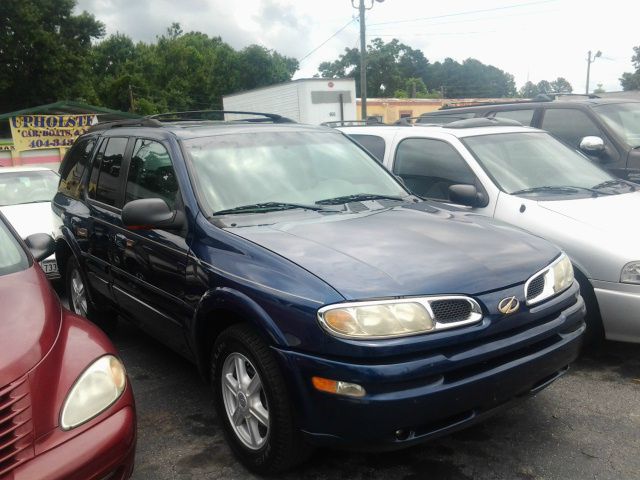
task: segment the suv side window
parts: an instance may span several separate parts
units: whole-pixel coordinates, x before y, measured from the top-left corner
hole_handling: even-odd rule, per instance
[[[441,140],[417,138],[411,138],[402,141],[397,149],[393,168],[393,172],[401,177],[411,191],[419,196],[449,201],[449,186],[455,184],[475,184],[475,176],[464,160],[451,144]]]
[[[125,196],[125,204],[133,200],[147,198],[162,198],[173,210],[178,192],[178,184],[169,154],[164,146],[156,141],[144,139],[136,139],[128,174]]]
[[[533,109],[518,109],[520,110],[500,111],[496,111],[489,115],[490,117],[503,118],[514,120],[519,122],[525,126],[530,126],[532,122],[535,110]]]
[[[65,195],[78,199],[80,195],[82,176],[88,164],[97,141],[96,137],[90,137],[78,141],[69,152],[60,168],[60,182],[58,190]]]
[[[605,138],[603,134],[590,118],[582,111],[575,109],[552,109],[550,108],[545,110],[541,128],[548,131],[573,147],[578,147],[581,139],[586,136],[597,136]]]
[[[127,145],[128,138],[118,137],[111,137],[103,143],[97,162],[94,166],[94,170],[99,168],[95,191],[95,200],[99,201],[105,204],[113,206],[117,205],[120,188],[120,184],[119,179],[123,160]]]
[[[381,163],[383,162],[386,148],[385,140],[381,137],[374,135],[357,134],[353,134],[349,136],[361,145],[373,155],[377,161]]]

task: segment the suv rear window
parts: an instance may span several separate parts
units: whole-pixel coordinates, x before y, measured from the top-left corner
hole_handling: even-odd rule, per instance
[[[363,146],[366,150],[372,154],[378,162],[382,163],[384,159],[385,151],[386,147],[385,140],[381,137],[373,135],[353,134],[349,136],[354,139],[358,143]]]
[[[58,190],[63,193],[74,198],[79,198],[81,185],[81,178],[88,164],[97,141],[95,137],[81,139],[74,145],[65,158],[60,168],[60,182]]]
[[[106,146],[102,148],[97,162],[100,162],[93,167],[99,169],[94,198],[102,203],[113,206],[117,205],[120,189],[120,184],[119,179],[122,163],[129,138],[113,137],[107,140]]]

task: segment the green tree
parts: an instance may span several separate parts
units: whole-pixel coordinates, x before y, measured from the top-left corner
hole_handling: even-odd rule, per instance
[[[632,57],[632,62],[635,69],[635,73],[627,72],[623,73],[621,78],[619,79],[624,90],[640,90],[640,45],[633,48],[635,53]]]
[[[86,81],[90,73],[90,66],[86,59],[90,56],[91,40],[104,36],[104,25],[88,13],[74,14],[75,0],[2,0],[0,23],[0,111],[9,111],[65,99],[92,100],[96,98],[91,84]]]
[[[563,77],[559,77],[554,81],[550,82],[551,89],[553,93],[572,93],[573,88],[569,82]]]
[[[542,80],[538,82],[537,87],[539,94],[542,94],[547,95],[552,93],[553,89],[550,82],[546,80]]]
[[[598,82],[596,90],[595,88],[593,92],[595,94],[606,93],[606,91],[603,87],[603,84]]]
[[[519,94],[521,97],[526,98],[533,98],[539,94],[540,93],[538,89],[537,85],[530,81],[527,81],[524,86],[520,89]]]

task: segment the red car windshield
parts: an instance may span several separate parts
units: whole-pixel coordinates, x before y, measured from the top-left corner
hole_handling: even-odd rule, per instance
[[[30,265],[27,257],[20,245],[8,229],[2,220],[0,218],[0,276],[5,275],[19,271],[24,270]]]

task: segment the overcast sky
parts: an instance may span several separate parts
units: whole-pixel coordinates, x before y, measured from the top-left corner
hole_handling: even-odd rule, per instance
[[[429,62],[441,61],[448,56],[460,62],[471,57],[514,74],[518,89],[527,81],[553,80],[559,76],[566,77],[578,93],[584,93],[588,51],[602,50],[602,56],[591,65],[591,90],[600,82],[607,91],[621,90],[618,79],[624,71],[633,71],[631,60],[634,46],[640,45],[639,27],[640,3],[636,0],[611,0],[595,2],[583,0],[448,0],[439,2],[422,0],[384,0],[367,13],[367,38],[381,37],[386,41],[396,38],[412,47],[422,49]],[[121,32],[137,40],[151,42],[173,22],[179,22],[184,31],[197,31],[220,36],[235,48],[239,49],[255,42],[302,61],[295,78],[309,77],[316,73],[319,62],[336,59],[344,49],[359,46],[359,24],[355,19],[357,12],[347,0],[78,0],[78,10],[88,10],[107,25],[107,34]]]

